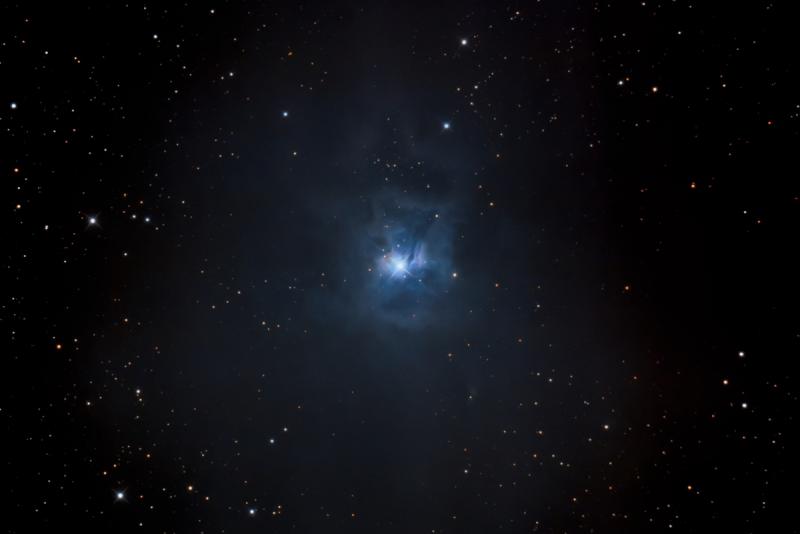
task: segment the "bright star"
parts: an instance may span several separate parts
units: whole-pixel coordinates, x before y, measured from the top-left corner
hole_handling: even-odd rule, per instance
[[[388,276],[393,279],[405,280],[413,277],[421,282],[424,274],[430,269],[425,248],[422,243],[418,243],[414,246],[409,248],[401,248],[401,244],[396,244],[393,248],[392,252],[384,254],[381,260],[381,270]]]
[[[460,42],[462,46],[467,46],[468,42],[469,41],[465,38],[462,38]]]
[[[88,219],[88,223],[90,226],[94,226],[98,224],[98,221],[96,217],[94,216],[90,216]]]
[[[404,257],[400,256],[393,256],[388,259],[388,266],[390,273],[392,277],[409,275],[409,263]]]
[[[287,111],[283,111],[282,114],[283,117],[286,118],[289,116],[289,112]]]
[[[10,105],[10,108],[13,109],[17,109],[17,104],[14,102],[13,101]]]
[[[125,499],[125,495],[123,491],[117,491],[115,495],[117,501],[121,501]]]
[[[444,122],[442,125],[443,129],[445,130],[449,130],[451,126],[450,122]]]
[[[256,510],[255,508],[251,508],[248,511],[248,513],[250,516],[254,516],[256,514]]]

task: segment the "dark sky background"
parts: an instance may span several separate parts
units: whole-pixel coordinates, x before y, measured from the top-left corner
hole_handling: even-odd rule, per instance
[[[183,533],[796,532],[798,386],[794,370],[800,351],[798,242],[800,198],[797,164],[800,95],[792,2],[541,2],[290,2],[3,4],[0,8],[0,170],[4,218],[2,332],[3,529],[10,533],[61,531]]]

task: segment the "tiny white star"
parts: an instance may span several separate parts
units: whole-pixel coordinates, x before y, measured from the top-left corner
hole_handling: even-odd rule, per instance
[[[748,403],[744,402],[741,405],[741,406],[743,409],[747,409],[748,407]]]
[[[269,441],[270,444],[275,444],[275,440],[274,438],[270,438]]]
[[[250,516],[254,516],[256,514],[256,510],[255,508],[251,508],[248,511],[248,513]]]
[[[10,107],[12,109],[17,109],[17,105],[16,102],[11,102]]]
[[[442,125],[442,126],[444,130],[448,130],[452,127],[451,126],[450,122],[444,122]]]
[[[88,220],[88,224],[91,225],[95,225],[97,224],[97,220],[96,217],[89,217]]]
[[[468,39],[464,38],[462,38],[460,42],[462,46],[467,46],[468,44]]]
[[[282,117],[287,118],[289,116],[289,112],[287,111],[282,111]]]
[[[125,499],[125,495],[123,491],[119,491],[115,493],[116,499],[116,500],[120,501]]]

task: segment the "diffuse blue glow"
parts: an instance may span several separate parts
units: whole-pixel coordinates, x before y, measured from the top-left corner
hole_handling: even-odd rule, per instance
[[[410,277],[421,277],[428,266],[423,247],[420,243],[414,247],[413,252],[403,252],[398,245],[395,251],[384,255],[381,259],[381,268],[382,274],[387,274],[391,278],[399,278],[404,279]]]
[[[391,260],[393,271],[394,269],[394,274],[408,273],[406,260],[400,258],[396,258]]]
[[[414,194],[380,194],[371,202],[367,227],[362,221],[354,219],[352,229],[355,235],[357,256],[347,262],[348,268],[354,264],[366,265],[361,279],[364,283],[360,288],[364,293],[345,295],[355,299],[364,318],[370,320],[378,319],[394,326],[409,327],[431,326],[437,307],[444,305],[454,284],[453,245],[457,218],[452,210],[452,202],[447,198],[418,198]]]

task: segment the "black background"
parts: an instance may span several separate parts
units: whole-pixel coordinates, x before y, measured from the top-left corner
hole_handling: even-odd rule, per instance
[[[800,107],[791,3],[647,2],[371,2],[4,5],[0,11],[0,167],[4,216],[3,387],[3,519],[7,531],[160,532],[732,532],[797,531],[794,507],[798,334],[798,187],[796,161]],[[387,272],[386,249],[424,246],[429,264],[406,277]]]

